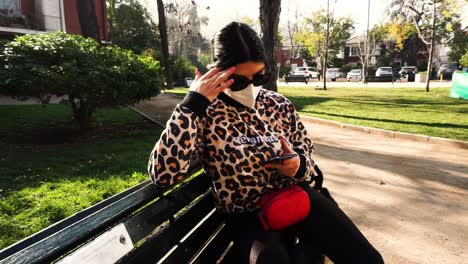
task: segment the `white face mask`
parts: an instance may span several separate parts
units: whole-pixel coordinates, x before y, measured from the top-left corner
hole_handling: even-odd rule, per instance
[[[240,91],[233,91],[228,88],[223,92],[235,100],[244,105],[250,108],[255,109],[256,98],[262,86],[255,86],[251,83],[249,86],[244,89]]]

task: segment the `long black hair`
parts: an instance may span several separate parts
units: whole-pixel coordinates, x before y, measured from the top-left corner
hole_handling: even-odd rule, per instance
[[[266,62],[264,46],[258,34],[247,24],[239,22],[230,22],[217,32],[213,38],[211,43],[212,45],[212,57],[213,63],[207,66],[209,69],[218,66],[223,68],[221,69],[226,69],[237,64],[244,63],[248,61],[261,62]]]

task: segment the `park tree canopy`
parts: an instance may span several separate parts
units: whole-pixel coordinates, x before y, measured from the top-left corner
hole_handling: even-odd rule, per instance
[[[130,51],[114,46],[100,46],[94,39],[59,32],[34,35],[24,35],[5,45],[4,51],[0,58],[0,80],[0,93],[22,100],[33,98],[44,104],[48,103],[52,95],[68,97],[61,102],[72,105],[74,118],[83,130],[91,125],[93,115],[97,107],[116,107],[134,104],[139,101],[159,94],[163,83],[160,72],[159,62],[150,57],[139,56]]]
[[[331,17],[327,18],[327,12],[324,10],[314,12],[310,17],[304,18],[299,27],[299,29],[294,38],[296,42],[301,44],[305,47],[309,54],[319,60],[323,69],[326,46],[326,37],[327,19],[329,19],[330,27],[330,35],[328,45],[329,58],[334,58],[342,48],[351,35],[351,32],[354,28],[354,23],[352,19],[348,17],[335,18]]]
[[[152,20],[150,15],[147,10],[142,4],[135,0],[127,0],[121,1],[117,0],[109,1],[110,40],[113,44],[125,49],[133,50],[136,54],[140,54],[147,49],[151,49],[159,52],[160,46],[159,37],[156,24]],[[159,55],[156,54],[158,59]]]

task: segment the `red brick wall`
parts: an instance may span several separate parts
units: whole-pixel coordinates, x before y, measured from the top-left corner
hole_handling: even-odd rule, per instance
[[[74,34],[81,34],[81,30],[79,22],[77,9],[76,4],[76,0],[63,0],[64,5],[65,21],[66,29],[67,33]],[[96,8],[96,13],[99,30],[100,40],[108,40],[108,29],[107,12],[106,7],[105,0],[95,0]]]

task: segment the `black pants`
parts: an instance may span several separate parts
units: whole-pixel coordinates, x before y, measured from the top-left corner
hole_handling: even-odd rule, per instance
[[[306,219],[284,230],[265,232],[258,219],[256,213],[228,214],[227,223],[231,229],[234,242],[230,256],[234,256],[234,263],[323,263],[323,255],[327,256],[334,264],[353,263],[359,264],[376,263],[384,263],[382,256],[369,242],[344,212],[329,200],[310,186],[302,186],[309,194],[311,202],[311,212]]]

